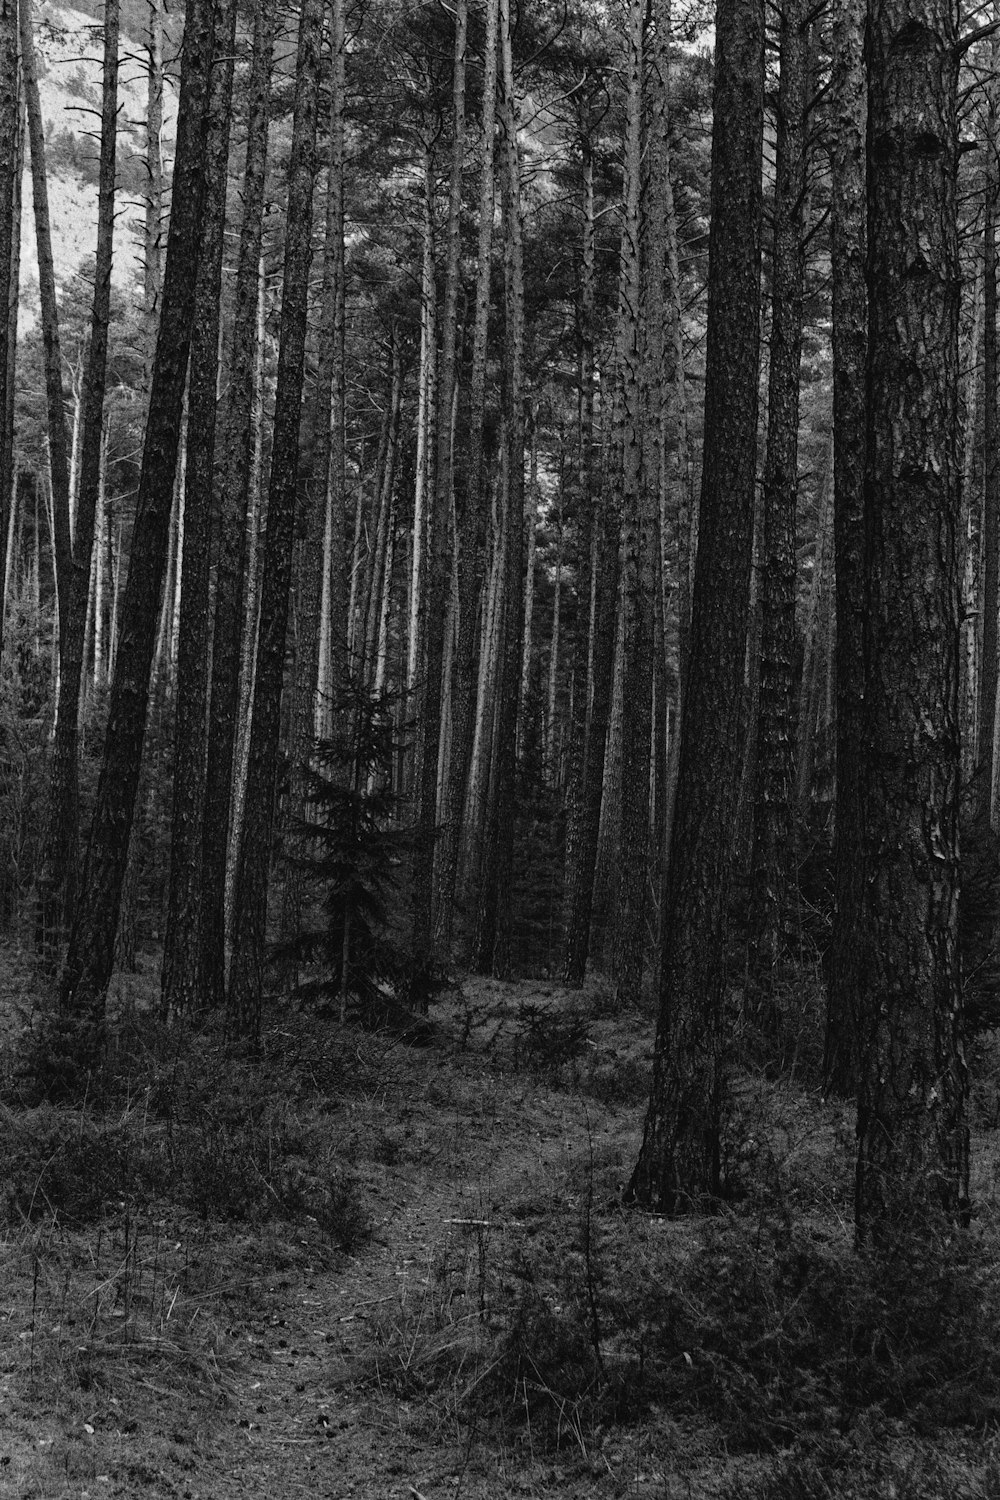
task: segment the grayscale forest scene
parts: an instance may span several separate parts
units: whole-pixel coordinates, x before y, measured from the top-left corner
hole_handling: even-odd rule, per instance
[[[1000,0],[0,0],[0,1498],[54,1500],[1000,1500]]]

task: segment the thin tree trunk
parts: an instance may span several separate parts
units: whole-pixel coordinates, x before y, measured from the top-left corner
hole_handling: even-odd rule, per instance
[[[833,98],[831,236],[833,284],[834,516],[836,596],[837,774],[834,929],[827,964],[827,1013],[824,1058],[824,1087],[834,1094],[849,1095],[856,1076],[855,1011],[858,908],[861,897],[860,838],[861,755],[864,701],[863,666],[863,598],[865,391],[867,336],[867,292],[865,279],[864,82],[862,54],[866,0],[835,0],[833,47]]]
[[[146,187],[144,206],[143,288],[146,335],[146,360],[151,364],[155,347],[163,286],[163,257],[164,179],[162,155],[163,109],[163,54],[164,0],[147,0],[149,11],[147,42]]]
[[[718,1198],[722,1188],[722,1135],[727,1088],[723,1022],[727,912],[733,857],[733,823],[739,784],[741,713],[752,542],[757,436],[760,284],[761,173],[764,77],[764,0],[720,0],[717,5],[704,456],[690,656],[679,766],[676,819],[665,890],[659,1019],[654,1054],[654,1077],[641,1152],[629,1187],[633,1197],[668,1213]]]
[[[54,517],[53,539],[59,623],[59,659],[65,654],[72,559],[69,514],[69,444],[66,426],[58,315],[47,187],[44,126],[39,95],[33,38],[31,0],[20,0],[20,25],[21,57],[27,114],[36,237],[48,424],[49,463]]]
[[[430,148],[425,146],[423,164],[423,251],[421,293],[421,335],[418,386],[417,440],[412,567],[410,589],[407,686],[408,701],[413,705],[425,668],[425,572],[428,553],[428,500],[433,491],[432,438],[435,430],[437,321],[433,203],[433,174]]]
[[[202,919],[200,933],[200,990],[203,1004],[220,1007],[226,998],[226,891],[231,837],[235,747],[240,700],[241,629],[244,618],[247,520],[254,441],[252,419],[259,338],[258,320],[262,283],[261,251],[268,138],[271,65],[275,30],[274,0],[257,0],[248,99],[248,124],[241,226],[234,299],[232,347],[221,437],[222,462],[217,505],[220,518],[212,653],[202,857]]]
[[[473,758],[477,700],[476,646],[478,617],[483,586],[490,487],[487,480],[484,447],[486,364],[491,282],[491,259],[495,197],[494,142],[496,110],[498,0],[486,0],[477,260],[473,341],[469,387],[469,431],[464,480],[457,497],[459,569],[458,631],[454,663],[452,745],[438,874],[437,941],[443,950],[450,948],[463,818]]]
[[[588,119],[582,119],[580,133],[582,192],[582,232],[578,322],[580,461],[581,499],[576,593],[578,616],[573,672],[577,684],[571,733],[565,878],[563,979],[574,988],[583,985],[589,948],[594,879],[613,660],[614,611],[617,603],[617,548],[610,537],[615,525],[608,505],[594,485],[596,249],[593,146]]]
[[[748,1003],[771,1045],[778,1040],[779,1015],[773,990],[779,963],[792,949],[791,906],[796,867],[793,818],[797,728],[795,686],[797,561],[796,548],[799,404],[805,274],[805,206],[807,186],[807,113],[810,69],[809,0],[785,0],[779,23],[780,74],[776,150],[772,313],[768,393],[768,422],[762,500],[760,681],[757,719],[747,978]]]
[[[99,169],[97,246],[89,347],[83,388],[80,472],[75,534],[60,614],[65,616],[61,637],[60,668],[50,788],[50,801],[39,898],[39,920],[43,944],[52,957],[76,905],[79,826],[78,731],[96,514],[101,499],[104,443],[104,417],[114,229],[118,90],[119,0],[105,0],[102,114]]]
[[[180,599],[170,872],[162,974],[162,1003],[165,1013],[192,1012],[200,998],[200,930],[203,912],[203,851],[208,732],[210,563],[223,258],[237,0],[217,0],[215,49],[219,60],[212,71],[205,185],[205,209],[188,382],[188,411],[182,547],[179,562]]]
[[[320,652],[323,665],[318,684],[321,697],[342,686],[348,663],[348,596],[346,518],[345,313],[345,216],[344,145],[345,43],[344,0],[331,0],[331,88],[328,120],[329,146],[324,258],[320,321],[320,346],[316,401],[318,434],[316,476],[326,498],[326,528],[323,586],[324,602]]]
[[[996,829],[996,735],[998,663],[998,627],[1000,623],[1000,418],[998,373],[997,286],[997,219],[1000,206],[1000,132],[997,103],[1000,44],[994,32],[990,50],[991,75],[987,90],[985,157],[983,289],[984,327],[983,360],[984,388],[983,423],[984,470],[981,585],[982,632],[979,677],[979,710],[977,768],[980,788],[979,803],[981,817]]]
[[[200,245],[209,88],[213,50],[212,6],[205,0],[192,0],[187,16],[182,54],[172,213],[168,238],[162,303],[131,550],[103,758],[85,870],[62,981],[63,1005],[77,1015],[102,1020],[113,959],[121,896],[140,769],[157,619],[167,548]]]
[[[512,972],[513,878],[514,829],[516,812],[517,727],[524,617],[524,303],[523,242],[518,115],[514,84],[509,0],[500,0],[499,30],[503,107],[504,159],[504,256],[505,332],[503,386],[506,443],[504,473],[505,544],[502,649],[496,706],[497,722],[495,766],[487,824],[489,879],[480,893],[480,929],[477,955],[479,968],[489,968],[496,978],[508,978]]]
[[[0,139],[8,144],[0,156],[0,538],[4,539],[5,551],[0,576],[4,582],[0,601],[0,653],[2,657],[11,561],[10,524],[14,511],[14,406],[19,278],[22,158],[23,143],[19,57],[17,0],[0,0]]]
[[[316,140],[322,0],[303,0],[299,24],[292,148],[288,172],[288,204],[277,379],[268,500],[268,515],[243,824],[240,837],[234,893],[234,948],[228,1000],[232,1024],[240,1033],[255,1037],[259,1031],[263,994],[269,866],[275,818],[275,793],[285,649],[292,567],[309,275],[312,260],[311,219],[316,162]]]
[[[663,422],[663,351],[665,247],[662,205],[661,97],[649,100],[647,72],[645,20],[643,0],[632,0],[629,97],[626,136],[626,191],[619,312],[621,398],[623,415],[621,491],[623,526],[622,693],[622,766],[619,802],[617,884],[611,961],[619,1003],[637,998],[641,983],[645,948],[648,880],[650,759],[654,652],[654,570],[660,473],[659,444],[653,441],[653,427]],[[644,214],[640,220],[642,181],[642,121],[644,105],[652,116],[648,132]]]

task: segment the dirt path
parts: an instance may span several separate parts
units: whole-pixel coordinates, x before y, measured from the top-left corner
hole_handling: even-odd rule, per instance
[[[456,1416],[454,1394],[489,1373],[492,1327],[504,1311],[505,1269],[538,1228],[579,1203],[581,1174],[595,1182],[595,1157],[605,1176],[635,1148],[636,1109],[608,1108],[557,1086],[556,1069],[515,1068],[511,1042],[525,991],[483,986],[455,1002],[441,1020],[442,1045],[424,1049],[387,1047],[377,1089],[347,1101],[334,1119],[352,1153],[371,1220],[371,1238],[349,1257],[311,1256],[308,1235],[289,1265],[278,1262],[244,1300],[230,1296],[206,1351],[208,1382],[176,1381],[154,1362],[127,1382],[73,1393],[25,1388],[23,1359],[11,1362],[0,1391],[7,1417],[0,1443],[0,1494],[27,1500],[138,1496],[187,1500],[287,1500],[297,1496],[383,1500],[485,1500],[508,1495],[652,1494],[639,1454],[589,1453],[582,1441],[556,1454],[534,1451],[530,1431],[482,1434]],[[565,997],[549,992],[541,1003],[561,1006]],[[598,1043],[591,1039],[584,1061],[591,1062]]]

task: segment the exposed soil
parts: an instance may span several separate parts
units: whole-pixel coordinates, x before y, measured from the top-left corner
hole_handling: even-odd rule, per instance
[[[398,1500],[495,1500],[508,1496],[765,1496],[784,1440],[734,1443],[732,1413],[719,1426],[682,1398],[671,1408],[661,1382],[653,1398],[598,1402],[583,1379],[549,1390],[544,1318],[561,1318],[560,1277],[573,1271],[576,1329],[599,1350],[599,1380],[632,1391],[639,1337],[609,1323],[619,1266],[638,1268],[654,1288],[664,1265],[689,1263],[703,1247],[699,1226],[621,1211],[618,1195],[637,1151],[652,1034],[648,1015],[609,1016],[595,988],[579,997],[545,985],[506,986],[476,980],[434,1009],[434,1040],[423,1048],[337,1026],[285,1022],[288,1044],[300,1046],[299,1072],[318,1095],[340,1077],[341,1094],[325,1098],[330,1127],[352,1175],[356,1242],[348,1252],[308,1218],[251,1224],[181,1214],[162,1202],[112,1205],[96,1223],[64,1228],[56,1213],[15,1220],[0,1245],[0,1494],[24,1500],[137,1496],[186,1500],[287,1500],[297,1496]],[[844,1111],[790,1088],[771,1090],[767,1125],[746,1131],[748,1160],[794,1196],[794,1212],[835,1255],[849,1239],[849,1130]],[[946,1446],[951,1479],[978,1483],[992,1445],[959,1432]],[[527,1306],[542,1320],[517,1359],[512,1341]],[[882,1441],[867,1416],[845,1443]],[[678,1391],[690,1373],[691,1355],[676,1352]],[[798,1488],[780,1494],[851,1495],[855,1490]],[[893,1441],[908,1452],[917,1439],[897,1425]],[[741,1107],[756,1119],[758,1106],[745,1086]],[[908,1493],[873,1483],[871,1494]],[[960,1486],[940,1493],[995,1493]]]

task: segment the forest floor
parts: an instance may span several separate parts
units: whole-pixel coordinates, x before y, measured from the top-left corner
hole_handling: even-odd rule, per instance
[[[803,1500],[855,1496],[919,1500],[1000,1497],[1000,1220],[992,1129],[977,1134],[976,1218],[944,1262],[924,1259],[891,1284],[851,1248],[852,1123],[848,1110],[800,1082],[736,1077],[730,1177],[744,1188],[722,1214],[669,1221],[621,1206],[620,1193],[635,1159],[648,1087],[653,1017],[638,1010],[615,1014],[599,981],[576,995],[549,984],[468,980],[434,1006],[422,1046],[284,1008],[266,1026],[262,1057],[242,1056],[211,1033],[194,1037],[152,1019],[153,972],[118,982],[115,1052],[85,1107],[38,1102],[21,1062],[31,972],[8,952],[0,988],[5,1056],[0,1131],[0,1495],[32,1500],[132,1497],[159,1500],[291,1500],[297,1496],[383,1500],[474,1500],[548,1496]]]

